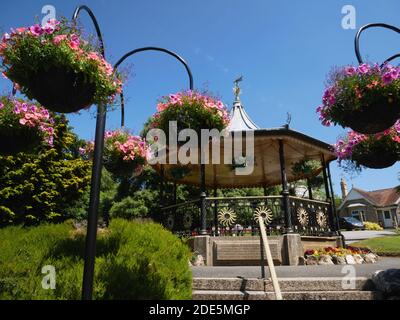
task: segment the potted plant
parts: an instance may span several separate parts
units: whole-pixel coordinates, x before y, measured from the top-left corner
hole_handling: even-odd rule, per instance
[[[320,119],[324,125],[339,124],[345,127],[349,127],[357,132],[365,134],[373,134],[381,132],[392,126],[400,117],[400,68],[386,64],[381,67],[377,65],[362,64],[357,67],[349,66],[331,71],[328,82],[328,86],[324,93],[322,101],[322,105],[317,108],[317,111],[320,115]]]
[[[98,52],[96,46],[82,39],[80,30],[73,25],[68,24],[66,20],[59,21],[52,19],[43,26],[38,24],[28,27],[17,28],[3,35],[0,45],[0,56],[2,60],[2,69],[4,75],[19,86],[22,93],[31,99],[36,100],[50,110],[63,113],[75,112],[81,109],[89,107],[93,104],[108,103],[121,89],[121,79],[114,71],[112,67]]]
[[[29,101],[2,96],[0,99],[0,155],[11,155],[20,152],[28,152],[33,150],[37,147],[41,145],[53,146],[54,132],[53,124],[54,120],[46,109]]]
[[[113,131],[108,131],[105,133],[104,142],[103,164],[106,169],[117,177],[131,177],[140,175],[146,163],[148,155],[148,149],[145,140],[138,136],[133,135],[125,130],[117,130]],[[90,158],[93,156],[94,146],[94,141],[89,141],[86,146],[80,149],[81,154]]]
[[[339,139],[334,146],[335,152],[340,162],[345,161],[346,163],[345,168],[350,169],[360,169],[361,166],[376,169],[386,168],[391,166],[399,159],[400,153],[400,122],[396,122],[395,126],[381,133],[370,135],[365,135],[352,131],[348,133],[346,137]]]
[[[163,97],[157,104],[157,111],[148,122],[144,131],[146,133],[151,129],[155,128],[163,130],[166,136],[168,145],[169,137],[169,126],[171,121],[176,121],[177,125],[177,133],[184,129],[193,129],[200,135],[202,129],[213,129],[222,130],[229,124],[229,116],[225,105],[220,100],[205,93],[201,93],[197,91],[190,90],[188,91],[180,92]]]

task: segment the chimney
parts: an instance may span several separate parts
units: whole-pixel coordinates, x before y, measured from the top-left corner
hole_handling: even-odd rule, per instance
[[[342,176],[340,184],[342,193],[342,199],[344,200],[348,193],[347,183],[346,182],[344,178]]]

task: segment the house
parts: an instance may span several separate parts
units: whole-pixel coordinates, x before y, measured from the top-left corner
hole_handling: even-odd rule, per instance
[[[357,188],[352,187],[352,189],[347,193],[347,185],[343,177],[341,180],[342,198],[343,200],[338,209],[339,216],[343,217],[346,216],[351,216],[363,222],[368,221],[377,223],[385,228],[395,228],[399,226],[400,216],[400,194],[397,189],[397,187],[379,190],[367,191]]]

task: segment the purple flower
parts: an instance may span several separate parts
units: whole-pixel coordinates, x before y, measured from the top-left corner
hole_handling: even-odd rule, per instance
[[[398,78],[394,78],[394,76],[392,72],[393,71],[389,71],[385,73],[382,77],[383,82],[386,84],[390,84],[394,80]]]
[[[362,64],[358,66],[357,71],[360,74],[365,74],[369,72],[370,70],[370,66],[366,64]]]
[[[56,30],[55,26],[51,25],[48,22],[47,24],[43,26],[43,30],[45,33],[50,35],[50,34],[54,33],[55,29]]]
[[[49,19],[47,22],[47,24],[55,27],[59,25],[60,25],[60,21],[56,19]]]
[[[15,114],[19,114],[21,111],[20,107],[16,105],[13,110],[13,111]]]
[[[335,87],[329,87],[329,88],[325,90],[323,97],[323,103],[329,106],[333,105],[336,101],[335,92],[336,91]]]
[[[2,42],[4,43],[8,41],[11,37],[10,34],[6,33],[2,36]]]
[[[27,103],[24,103],[20,104],[20,107],[23,112],[27,112],[28,110],[28,104]]]
[[[345,71],[346,75],[351,76],[355,74],[356,72],[356,68],[352,66],[349,66],[345,68]]]
[[[43,30],[41,26],[38,24],[34,25],[29,28],[29,30],[31,33],[33,35],[37,37],[43,34]]]
[[[0,102],[0,109],[3,109],[4,108],[4,104]]]

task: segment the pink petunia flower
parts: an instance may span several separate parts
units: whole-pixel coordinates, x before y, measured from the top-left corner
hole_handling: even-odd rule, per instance
[[[59,44],[67,38],[67,36],[65,35],[57,35],[59,36],[55,36],[53,39],[53,43],[57,45]]]
[[[31,26],[29,29],[30,32],[33,36],[38,37],[44,33],[42,32],[44,32],[42,28],[39,24],[34,24],[36,25]]]

